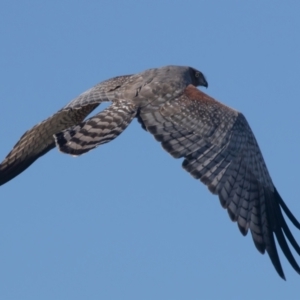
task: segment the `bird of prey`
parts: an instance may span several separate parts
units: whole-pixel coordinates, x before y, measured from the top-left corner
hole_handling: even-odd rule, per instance
[[[0,185],[4,184],[22,172],[40,157],[56,146],[61,152],[77,156],[112,140],[122,133],[135,117],[144,129],[154,135],[155,139],[159,141],[164,149],[176,158],[184,158],[182,165],[193,177],[203,182],[213,194],[218,194],[222,206],[226,208],[232,221],[237,222],[239,229],[244,236],[250,230],[255,245],[259,252],[267,252],[278,274],[285,279],[275,242],[277,241],[285,256],[296,272],[300,273],[300,269],[289,247],[288,242],[300,256],[300,248],[292,234],[283,216],[283,211],[294,225],[300,230],[300,225],[279,194],[273,183],[254,135],[243,114],[215,100],[199,90],[197,86],[208,87],[208,83],[201,72],[191,67],[179,66],[166,66],[160,68],[150,69],[134,75],[119,76],[100,83],[80,95],[52,116],[38,124],[24,134],[0,165]],[[98,105],[106,101],[111,102],[110,106],[92,117],[85,119]]]

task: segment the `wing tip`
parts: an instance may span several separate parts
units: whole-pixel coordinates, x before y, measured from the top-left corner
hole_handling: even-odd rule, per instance
[[[280,206],[285,213],[289,219],[293,224],[296,228],[300,230],[300,223],[293,214],[285,203],[275,187],[274,186],[275,191],[275,195],[278,200],[278,202]]]
[[[273,264],[277,272],[282,279],[286,280],[281,264],[278,254],[276,246],[274,237],[275,237],[284,255],[294,270],[300,275],[300,268],[293,255],[288,244],[288,241],[295,250],[299,255],[300,250],[299,246],[295,240],[289,229],[283,216],[282,211],[283,210],[292,223],[299,229],[298,226],[299,222],[297,220],[288,208],[279,194],[276,188],[274,186],[274,192],[266,194],[267,207],[270,208],[266,210],[267,214],[267,218],[269,225],[271,229],[270,236],[270,243],[266,249]]]

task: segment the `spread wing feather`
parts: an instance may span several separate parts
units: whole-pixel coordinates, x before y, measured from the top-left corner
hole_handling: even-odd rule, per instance
[[[266,250],[279,275],[284,279],[284,273],[279,258],[274,237],[293,268],[300,274],[300,269],[289,248],[287,239],[300,256],[300,248],[291,233],[282,214],[281,207],[297,228],[300,229],[300,224],[288,209],[274,186],[255,138],[244,116],[240,113],[216,101],[192,86],[188,86],[182,95],[161,105],[157,110],[154,103],[149,104],[145,110],[141,109],[139,116],[140,121],[151,134],[162,144],[163,148],[176,158],[184,157],[183,168],[189,172],[194,178],[199,179],[207,186],[211,192],[218,195],[222,206],[226,208],[232,221],[236,221],[241,232],[244,236],[250,230],[256,248],[263,254]]]

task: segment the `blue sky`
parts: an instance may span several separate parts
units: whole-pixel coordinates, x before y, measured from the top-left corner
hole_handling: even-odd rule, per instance
[[[300,279],[281,254],[282,263],[287,279],[286,283],[277,275],[268,257],[257,252],[250,236],[243,237],[235,224],[230,221],[227,212],[221,208],[218,198],[181,168],[181,162],[164,152],[160,145],[134,121],[118,139],[76,159],[59,153],[56,149],[41,158],[22,174],[1,188],[0,215],[0,299],[8,299],[225,299],[298,299]],[[79,94],[99,82],[114,76],[135,73],[146,69],[170,64],[189,65],[201,70],[208,79],[209,87],[205,92],[232,107],[243,112],[255,133],[275,185],[294,214],[300,219],[300,200],[296,188],[299,184],[300,158],[299,154],[300,44],[300,4],[296,1],[114,1],[12,1],[2,0],[0,14],[0,74],[1,84],[0,155],[3,159],[25,131],[55,112]],[[300,233],[292,228],[295,237],[300,242]]]

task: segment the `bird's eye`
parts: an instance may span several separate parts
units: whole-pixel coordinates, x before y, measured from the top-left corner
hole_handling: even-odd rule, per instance
[[[195,72],[195,77],[198,78],[200,77],[200,72],[196,71],[198,72]]]

